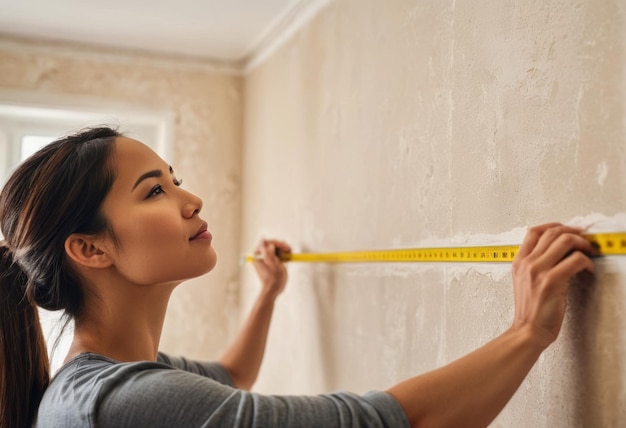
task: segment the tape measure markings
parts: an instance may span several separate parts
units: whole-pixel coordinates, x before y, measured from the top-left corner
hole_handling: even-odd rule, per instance
[[[446,262],[475,263],[479,262],[496,263],[512,262],[515,258],[519,249],[519,245],[495,245],[491,246],[441,247],[396,249],[390,250],[372,250],[322,253],[306,253],[278,254],[282,261],[301,262],[346,263],[381,262]],[[601,256],[612,255],[626,255],[626,231],[616,233],[606,233],[586,234],[582,235],[591,242],[598,251]],[[244,258],[248,263],[257,259],[259,255],[249,255]]]

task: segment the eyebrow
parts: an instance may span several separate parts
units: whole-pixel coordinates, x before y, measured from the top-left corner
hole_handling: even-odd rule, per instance
[[[131,193],[143,180],[154,177],[160,178],[163,174],[161,170],[153,170],[145,173],[140,176],[136,181],[131,190]],[[172,166],[170,164],[169,169],[170,174],[174,173]]]

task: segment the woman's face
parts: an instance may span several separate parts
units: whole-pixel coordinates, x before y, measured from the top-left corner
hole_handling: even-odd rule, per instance
[[[117,245],[110,244],[115,267],[120,274],[129,281],[136,284],[178,283],[183,280],[199,276],[210,271],[216,265],[216,255],[211,243],[212,238],[205,223],[199,216],[203,200],[181,188],[170,166],[148,147],[138,141],[119,136],[115,143],[114,159],[117,176],[109,193],[103,203],[102,210],[111,225],[117,239]]]

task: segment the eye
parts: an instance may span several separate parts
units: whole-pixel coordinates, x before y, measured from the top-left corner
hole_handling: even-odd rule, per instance
[[[151,189],[146,199],[149,198],[165,193],[165,192],[160,184],[157,184]]]
[[[183,180],[181,179],[174,178],[173,180],[173,184],[176,186],[181,186],[183,182]]]

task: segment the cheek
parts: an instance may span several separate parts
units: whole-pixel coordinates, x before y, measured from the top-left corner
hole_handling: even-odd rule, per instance
[[[113,227],[121,241],[125,241],[126,245],[137,246],[145,245],[148,243],[162,243],[170,241],[174,239],[181,240],[184,238],[184,225],[179,211],[174,207],[164,204],[163,207],[154,205],[144,208],[139,208],[118,214],[117,221],[113,222]]]

